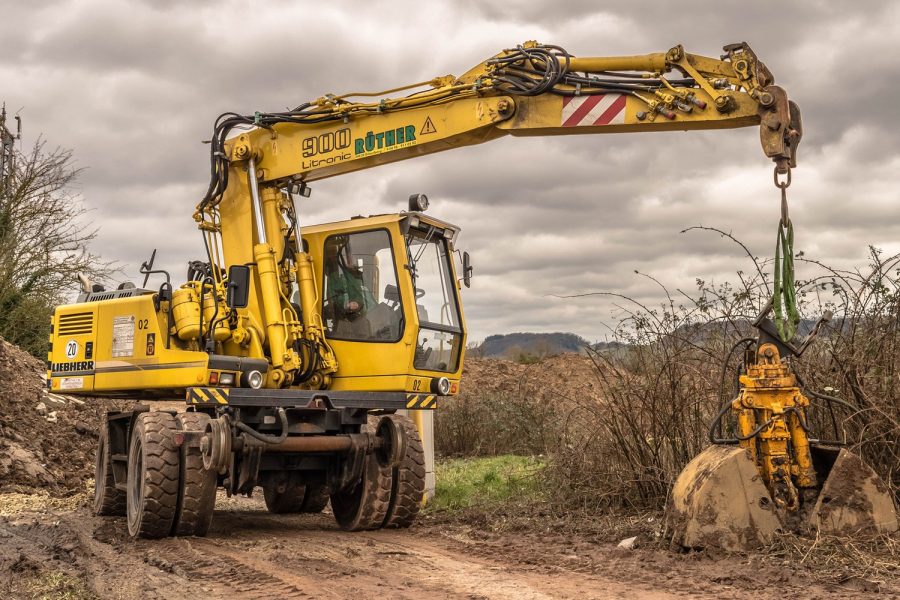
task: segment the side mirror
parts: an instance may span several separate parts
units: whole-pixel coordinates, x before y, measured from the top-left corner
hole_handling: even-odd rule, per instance
[[[243,308],[247,306],[249,298],[250,268],[244,265],[233,265],[229,267],[228,276],[228,282],[226,288],[226,303],[229,308]]]
[[[470,287],[473,270],[473,266],[471,264],[470,256],[468,252],[464,252],[462,259],[462,276],[464,285],[468,288]]]

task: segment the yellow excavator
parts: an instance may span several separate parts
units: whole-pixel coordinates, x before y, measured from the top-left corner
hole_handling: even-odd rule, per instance
[[[459,77],[449,76],[377,93],[329,94],[285,112],[225,113],[216,120],[210,144],[210,185],[193,214],[206,246],[206,259],[190,262],[185,283],[173,283],[170,273],[154,268],[155,253],[142,265],[143,285],[123,284],[113,291],[84,279],[78,302],[56,308],[52,324],[48,385],[55,392],[137,400],[185,400],[187,411],[151,410],[144,404],[105,415],[97,450],[94,508],[96,515],[126,515],[131,536],[204,535],[208,529],[218,486],[230,494],[249,494],[260,485],[270,512],[320,512],[329,500],[337,522],[347,530],[410,526],[420,509],[425,481],[422,416],[458,390],[467,333],[459,293],[473,275],[469,257],[455,248],[460,228],[427,214],[427,197],[413,193],[406,211],[317,225],[303,224],[300,210],[315,180],[502,137],[644,132],[730,128],[758,125],[764,153],[775,162],[776,180],[786,186],[801,135],[799,111],[746,43],[727,45],[720,59],[686,53],[680,45],[664,53],[616,57],[576,57],[557,46],[529,42],[499,53]],[[723,526],[732,526],[742,503],[769,498],[772,515],[812,502],[805,491],[827,489],[827,466],[810,461],[799,430],[805,431],[805,406],[791,378],[785,343],[761,341],[735,412],[743,425],[739,446],[727,446],[720,464],[739,475],[721,475],[706,457],[694,471],[695,487],[675,488],[686,545],[698,545],[711,538],[692,534],[710,506],[724,510]],[[783,487],[803,493],[797,503],[780,505]],[[732,505],[712,501],[725,494]]]

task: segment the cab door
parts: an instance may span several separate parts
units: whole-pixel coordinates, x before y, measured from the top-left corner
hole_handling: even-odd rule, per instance
[[[317,257],[313,256],[321,291],[321,314],[326,338],[338,359],[338,370],[333,379],[332,388],[377,391],[404,391],[409,385],[407,370],[414,349],[415,327],[406,307],[415,306],[405,274],[406,250],[397,222],[368,224],[361,218],[360,223],[352,227],[336,229],[307,238]]]

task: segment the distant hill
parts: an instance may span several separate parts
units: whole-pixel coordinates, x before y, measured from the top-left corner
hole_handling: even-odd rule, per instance
[[[607,347],[607,343],[593,344],[576,334],[559,332],[555,333],[523,333],[500,334],[488,336],[481,345],[473,349],[476,355],[484,357],[518,359],[527,357],[536,359],[557,354],[570,353],[583,354],[585,346],[590,346],[596,349],[602,349]]]
[[[483,357],[491,357],[513,358],[520,353],[540,357],[563,353],[581,353],[588,342],[579,336],[571,333],[513,333],[488,336],[481,345],[479,349]]]
[[[696,343],[702,343],[712,336],[727,334],[748,335],[755,338],[757,333],[750,320],[742,319],[737,319],[731,323],[719,321],[703,323],[695,323],[680,327],[676,332],[678,336]],[[799,322],[794,340],[799,344],[813,329],[818,319],[803,318]],[[839,324],[833,321],[830,326],[835,328]]]
[[[562,332],[542,333],[519,332],[507,334],[497,334],[489,336],[479,345],[468,349],[468,356],[475,358],[502,358],[524,363],[533,363],[547,357],[565,353],[585,354],[585,346],[594,350],[614,352],[627,347],[627,344],[616,342],[605,342],[591,343],[576,334]],[[675,335],[695,343],[702,343],[714,336],[719,336],[724,333],[755,336],[756,332],[749,320],[739,319],[732,323],[714,322],[690,324],[680,327]],[[809,333],[817,321],[812,319],[802,319],[798,326],[796,338],[799,344]]]

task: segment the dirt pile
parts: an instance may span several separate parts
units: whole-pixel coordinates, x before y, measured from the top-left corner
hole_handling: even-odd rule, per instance
[[[46,371],[43,363],[16,346],[0,339],[0,492],[29,492],[40,488],[55,496],[64,496],[83,490],[93,471],[94,449],[100,415],[110,405],[89,399],[49,393],[45,385]]]
[[[599,392],[596,386],[597,376],[594,364],[588,356],[571,353],[567,353],[547,357],[535,363],[525,364],[503,359],[479,358],[466,358],[458,399],[464,401],[496,396],[516,391],[523,392],[538,398],[577,399],[584,396],[599,399]]]

